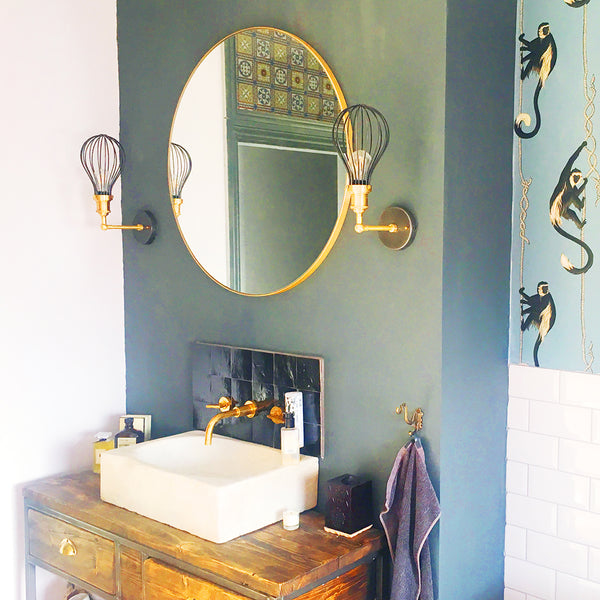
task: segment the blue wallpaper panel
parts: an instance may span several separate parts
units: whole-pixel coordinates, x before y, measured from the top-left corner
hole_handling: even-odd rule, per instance
[[[594,264],[594,254],[600,257],[600,177],[598,172],[596,139],[599,129],[595,113],[596,99],[595,75],[600,69],[600,3],[569,0],[550,2],[521,0],[515,40],[517,55],[516,69],[513,219],[510,362],[566,370],[596,372],[600,371],[600,351],[593,348],[600,343],[600,314],[596,307],[600,302],[600,258]],[[531,123],[518,125],[521,112],[530,115]],[[541,49],[549,51],[536,65],[536,53]],[[521,138],[517,129],[521,129],[526,135]],[[549,48],[550,35],[555,43]],[[533,103],[538,103],[539,117]]]

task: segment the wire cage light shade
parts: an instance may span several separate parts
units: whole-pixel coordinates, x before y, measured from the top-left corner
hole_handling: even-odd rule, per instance
[[[362,104],[357,104],[348,107],[339,113],[333,125],[332,132],[333,141],[348,173],[350,185],[370,185],[372,174],[388,145],[390,136],[388,123],[383,115],[376,109],[370,106]]]
[[[170,191],[172,198],[181,198],[183,188],[191,172],[192,166],[192,162],[190,154],[184,147],[173,142],[169,146],[169,171]]]
[[[81,147],[80,156],[81,162],[94,188],[94,194],[111,196],[113,187],[120,175],[125,161],[125,152],[119,141],[107,134],[98,134],[87,139]]]

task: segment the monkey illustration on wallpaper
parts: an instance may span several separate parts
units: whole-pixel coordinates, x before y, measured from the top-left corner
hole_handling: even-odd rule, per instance
[[[585,198],[581,196],[588,181],[579,169],[574,169],[573,164],[583,149],[588,144],[584,141],[571,156],[560,174],[558,182],[551,197],[549,206],[550,220],[555,230],[562,236],[572,241],[581,247],[587,255],[586,263],[580,268],[574,266],[565,254],[561,254],[561,265],[571,274],[581,274],[587,272],[593,264],[593,254],[591,248],[584,242],[578,238],[568,233],[561,227],[564,218],[573,222],[579,230],[583,229],[586,221],[581,219],[572,207],[580,211],[584,208]]]
[[[519,289],[521,309],[521,331],[525,331],[533,324],[539,332],[534,346],[533,353],[534,363],[537,368],[539,366],[538,355],[539,348],[545,337],[554,325],[556,317],[556,309],[552,296],[549,291],[549,284],[545,281],[540,281],[537,286],[537,293],[530,296],[524,292],[523,286]],[[527,308],[522,307],[527,304]]]
[[[548,23],[543,21],[538,27],[538,36],[530,41],[526,40],[523,33],[519,36],[521,56],[521,80],[525,80],[534,70],[538,75],[538,82],[534,92],[533,103],[536,121],[533,129],[527,132],[522,129],[522,124],[529,126],[531,122],[531,116],[526,113],[520,113],[515,120],[514,129],[516,134],[520,137],[526,139],[534,137],[539,131],[541,126],[541,116],[539,108],[539,94],[555,65],[557,57],[557,48]]]
[[[564,0],[567,5],[574,8],[578,8],[585,5],[589,3],[590,0]]]

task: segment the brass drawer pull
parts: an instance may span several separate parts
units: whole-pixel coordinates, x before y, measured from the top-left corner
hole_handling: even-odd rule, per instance
[[[68,556],[73,556],[77,554],[77,550],[73,542],[67,538],[64,538],[61,542],[59,546],[59,551],[61,555]]]

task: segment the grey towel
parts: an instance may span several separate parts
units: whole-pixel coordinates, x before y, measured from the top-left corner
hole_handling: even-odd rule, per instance
[[[440,516],[440,509],[438,500],[427,473],[424,452],[420,440],[412,440],[402,447],[398,453],[387,483],[385,507],[379,517],[385,531],[393,562],[393,574],[390,600],[433,600],[433,589],[429,548],[427,537]]]

